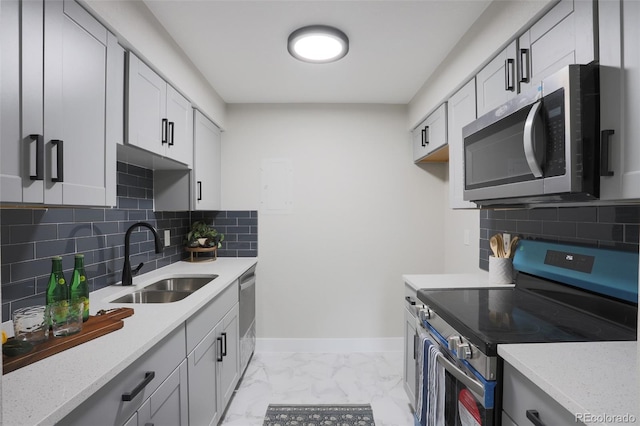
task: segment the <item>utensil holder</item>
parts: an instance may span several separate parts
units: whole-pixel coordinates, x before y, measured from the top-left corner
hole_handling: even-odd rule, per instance
[[[513,284],[513,264],[511,258],[502,258],[493,256],[489,256],[489,282],[492,284]]]

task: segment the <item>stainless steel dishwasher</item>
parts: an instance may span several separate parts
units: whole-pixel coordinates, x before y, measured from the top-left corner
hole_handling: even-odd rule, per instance
[[[256,276],[255,271],[256,267],[255,265],[245,272],[239,279],[239,309],[240,313],[239,318],[240,346],[240,361],[241,373],[243,374],[254,352],[256,340],[255,317],[256,303],[255,294]]]

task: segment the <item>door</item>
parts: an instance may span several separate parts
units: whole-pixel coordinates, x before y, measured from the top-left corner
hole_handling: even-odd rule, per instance
[[[404,386],[411,404],[415,409],[416,399],[416,387],[417,383],[416,366],[416,318],[405,306],[404,313],[405,324],[404,329],[404,365],[403,372]]]
[[[187,371],[187,362],[185,359],[179,366],[158,388],[143,404],[138,411],[138,425],[171,426],[189,426],[188,406]]]
[[[235,304],[233,308],[229,311],[222,321],[220,335],[222,338],[222,360],[220,372],[220,407],[225,407],[230,400],[239,379],[240,368],[239,347],[239,305]]]
[[[482,69],[476,76],[477,104],[477,116],[479,117],[502,105],[517,95],[516,68],[516,41],[514,40],[506,49],[501,52]]]
[[[217,364],[222,357],[222,338],[218,339],[218,327],[212,329],[187,357],[188,364],[189,410],[190,423],[196,425],[216,425],[220,415],[220,398],[217,392],[218,372]]]
[[[27,137],[23,142],[21,137],[20,116],[20,49],[20,5],[18,0],[2,0],[0,4],[0,109],[0,135],[2,143],[2,154],[0,158],[0,194],[4,202],[23,202],[23,176],[22,151],[26,152],[25,159],[31,160],[29,165],[31,169],[25,173],[25,182],[29,185],[36,184],[39,188],[42,195],[42,182],[30,181],[29,176],[36,174],[35,158],[38,140],[34,141]],[[36,67],[39,58],[35,57]],[[31,5],[27,5],[26,14]],[[33,133],[38,133],[36,128]]]
[[[107,181],[105,162],[106,150],[115,150],[115,142],[106,140],[106,83],[108,31],[75,1],[45,1],[44,104],[45,156],[47,163],[45,170],[45,204],[105,205]]]
[[[162,120],[166,117],[166,105],[167,85],[165,81],[150,68],[136,57],[133,53],[129,52],[128,57],[128,94],[127,99],[128,103],[127,124],[127,143],[160,155],[164,155],[166,150],[168,123]]]
[[[221,138],[219,129],[207,118],[197,110],[194,110],[194,168],[193,172],[194,180],[194,184],[193,205],[195,210],[220,210],[221,206]]]
[[[604,133],[604,141],[608,144],[603,148],[608,156],[604,169],[612,172],[601,177],[601,199],[609,200],[624,199],[636,199],[640,198],[640,131],[636,122],[640,109],[640,56],[637,46],[640,42],[640,30],[637,23],[640,18],[640,4],[635,1],[611,1],[600,3],[599,9],[600,43],[600,97],[601,105],[600,112],[601,128]]]
[[[166,156],[187,165],[191,168],[193,161],[193,110],[189,101],[172,87],[167,84],[166,116],[169,121],[168,130]]]
[[[448,131],[449,157],[449,187],[450,195],[449,200],[450,208],[458,209],[461,208],[476,208],[475,203],[463,200],[464,182],[464,151],[462,131],[463,127],[476,119],[476,94],[475,79],[472,79],[449,99],[447,103],[448,113],[447,119]]]
[[[574,64],[588,64],[597,58],[595,54],[594,19],[594,1],[562,0],[540,19],[525,33],[519,38],[519,59],[520,90],[524,91],[536,86],[540,81],[567,65]]]

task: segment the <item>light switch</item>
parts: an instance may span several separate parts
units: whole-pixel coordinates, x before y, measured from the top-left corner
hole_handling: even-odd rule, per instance
[[[166,247],[170,246],[170,230],[164,230],[164,246]]]

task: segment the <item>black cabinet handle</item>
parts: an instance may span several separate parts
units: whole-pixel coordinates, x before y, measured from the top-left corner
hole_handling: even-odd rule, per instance
[[[63,140],[51,140],[51,144],[57,147],[57,162],[56,160],[57,178],[51,178],[52,182],[64,182],[64,145]]]
[[[173,146],[174,144],[174,122],[170,122],[168,123],[169,129],[169,140],[168,144],[169,146]]]
[[[202,183],[201,181],[197,181],[198,190],[197,201],[201,201],[202,199]]]
[[[122,394],[122,401],[126,402],[131,401],[154,379],[155,375],[155,371],[150,371],[145,373],[145,377],[142,382],[135,387],[131,392],[127,392]]]
[[[530,68],[530,56],[529,49],[520,49],[520,83],[528,83],[530,80],[529,72]]]
[[[529,421],[536,426],[547,426],[542,421],[539,416],[539,414],[537,410],[527,410],[526,412],[526,416]]]
[[[223,360],[223,356],[222,345],[222,339],[221,337],[217,337],[216,339],[219,345],[219,350],[218,352],[219,356],[217,357],[217,361],[220,362],[224,361]]]
[[[609,165],[609,155],[610,137],[615,133],[614,130],[608,129],[601,131],[600,161],[600,176],[614,176],[614,171],[610,170]]]
[[[425,126],[422,130],[422,147],[425,147],[428,143],[429,145],[429,140],[428,136],[429,126]]]
[[[167,143],[168,127],[168,119],[164,118],[162,120],[162,138],[161,143],[163,144]]]
[[[30,142],[32,141],[36,142],[36,160],[35,164],[36,168],[36,175],[30,175],[31,180],[44,180],[44,139],[43,135],[35,134],[29,135]]]
[[[145,423],[145,425],[143,426],[154,426],[154,423]]]
[[[222,352],[223,357],[226,356],[227,356],[227,334],[228,333],[225,332],[221,333],[223,340],[223,354]]]
[[[416,303],[410,296],[406,296],[405,299],[410,305],[415,306],[416,304]]]
[[[418,336],[419,335],[415,334],[413,336],[413,359],[416,360],[417,358],[417,344]]]
[[[513,76],[515,69],[515,63],[514,59],[510,58],[505,60],[505,91],[514,91],[515,88]]]

